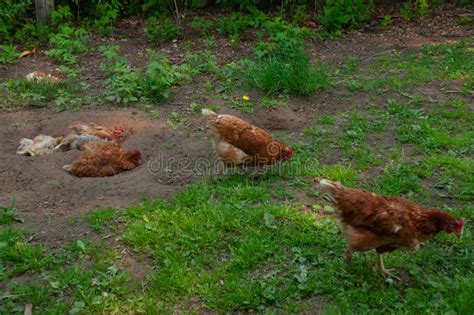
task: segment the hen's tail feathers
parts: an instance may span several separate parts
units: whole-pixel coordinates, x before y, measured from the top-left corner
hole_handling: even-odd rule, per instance
[[[218,114],[206,108],[203,108],[202,111],[202,115],[208,118],[209,119],[213,119],[217,118]]]
[[[64,165],[63,168],[65,170],[68,172],[71,172],[72,168],[72,165],[70,164],[68,165]]]

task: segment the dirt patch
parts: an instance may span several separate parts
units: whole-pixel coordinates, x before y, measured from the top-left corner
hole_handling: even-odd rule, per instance
[[[183,188],[183,183],[163,184],[156,179],[160,175],[150,171],[148,162],[161,154],[166,160],[172,152],[166,152],[164,145],[176,135],[171,132],[164,121],[153,121],[143,114],[131,110],[99,111],[84,111],[80,113],[56,113],[45,109],[14,112],[1,112],[0,123],[2,127],[0,144],[0,185],[1,189],[0,204],[8,204],[11,197],[16,196],[18,211],[25,217],[27,226],[31,228],[43,238],[55,241],[73,238],[84,231],[80,224],[73,225],[67,224],[70,218],[81,215],[95,208],[107,206],[116,207],[124,207],[138,202],[141,196],[152,198],[166,197]],[[70,163],[82,154],[78,150],[38,157],[24,157],[15,154],[19,139],[25,137],[30,138],[38,134],[64,134],[67,130],[67,126],[73,123],[94,121],[109,126],[121,124],[134,132],[123,145],[128,148],[140,148],[144,156],[144,163],[134,171],[122,173],[114,177],[102,178],[77,178],[70,175],[63,170],[62,166]],[[196,134],[188,138],[184,137],[180,142],[188,149],[187,153],[194,158],[207,146],[202,134]]]

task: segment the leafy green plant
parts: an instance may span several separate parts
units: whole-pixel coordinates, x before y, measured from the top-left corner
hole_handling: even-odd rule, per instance
[[[309,20],[309,16],[307,12],[307,9],[305,5],[301,5],[297,6],[295,11],[293,15],[292,16],[292,22],[297,25],[299,26],[303,26],[305,22],[306,22]]]
[[[381,22],[380,23],[380,24],[382,28],[386,28],[392,24],[393,22],[393,20],[391,16],[389,15],[385,15]]]
[[[52,12],[51,17],[51,25],[56,29],[57,29],[63,24],[67,24],[71,23],[73,19],[73,15],[69,6],[67,5],[60,5]]]
[[[0,45],[0,64],[10,64],[14,63],[17,59],[19,53],[14,45]]]
[[[96,13],[96,17],[94,21],[94,25],[104,37],[111,34],[113,30],[113,24],[119,16],[120,5],[120,1],[116,0],[111,0],[110,2],[106,1],[99,1],[95,9]]]
[[[191,23],[190,25],[191,29],[192,29],[200,34],[200,36],[208,36],[211,29],[214,25],[214,23],[212,20],[206,19],[202,17],[195,17]]]
[[[404,20],[409,21],[411,21],[414,17],[415,15],[409,3],[403,3],[403,4],[400,9],[401,14]]]
[[[255,55],[259,58],[266,56],[271,56],[273,55],[285,58],[290,58],[294,52],[302,50],[304,46],[303,40],[309,36],[308,29],[304,28],[296,27],[280,18],[276,17],[275,19],[267,21],[264,26],[269,35],[269,40],[259,42],[254,49]]]
[[[369,18],[373,8],[372,2],[367,3],[363,0],[325,0],[322,16],[320,18],[321,23],[329,32],[340,32],[346,30],[353,29]]]
[[[0,9],[0,38],[2,39],[2,43],[7,43],[11,42],[15,39],[22,39],[26,40],[19,31],[21,29],[25,26],[28,15],[28,10],[31,6],[33,2],[32,0],[3,0]]]
[[[14,221],[20,222],[24,222],[24,221],[16,212],[16,198],[12,197],[11,201],[10,206],[6,207],[4,206],[0,206],[0,225],[2,224],[6,224],[10,223]]]
[[[468,25],[472,23],[473,22],[472,18],[466,15],[463,15],[459,17],[459,24],[462,25]]]
[[[47,55],[56,59],[61,63],[72,65],[77,63],[77,59],[75,54],[80,53],[84,53],[88,51],[86,44],[89,36],[87,31],[83,28],[75,28],[68,24],[64,24],[59,27],[59,32],[50,38],[50,43],[56,47],[46,52]]]
[[[236,109],[243,111],[241,112],[252,113],[253,111],[255,106],[249,99],[245,100],[241,98],[237,98],[239,99],[234,99],[231,104],[230,107]]]
[[[107,60],[101,65],[101,69],[106,72],[109,76],[106,81],[106,90],[104,96],[106,101],[127,105],[139,101],[148,102],[157,101],[161,101],[167,98],[169,94],[169,88],[180,81],[185,79],[186,75],[180,72],[178,67],[171,65],[163,55],[148,49],[147,52],[151,59],[144,73],[137,72],[129,67],[126,58],[119,57],[118,53],[119,49],[118,46],[102,46],[100,50]]]
[[[176,112],[172,112],[169,119],[167,119],[167,123],[173,131],[174,130],[178,129],[181,126],[187,123],[188,119],[186,116],[182,116],[180,115]]]
[[[230,37],[236,41],[240,39],[244,33],[248,28],[258,28],[264,25],[268,19],[266,15],[260,11],[254,8],[250,10],[251,15],[245,15],[239,12],[234,12],[229,15],[222,18],[219,22],[219,30],[222,34]]]
[[[416,8],[416,12],[418,16],[423,16],[428,14],[429,12],[430,6],[427,0],[416,0],[416,4],[415,2]]]
[[[181,27],[173,22],[171,18],[167,17],[162,18],[156,17],[150,17],[147,24],[146,24],[145,28],[149,37],[152,42],[160,43],[176,39],[180,37],[182,33],[181,31]]]

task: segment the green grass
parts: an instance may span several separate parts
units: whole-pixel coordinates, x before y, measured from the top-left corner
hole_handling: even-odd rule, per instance
[[[473,79],[474,67],[474,53],[472,49],[472,40],[464,40],[454,44],[426,45],[418,52],[409,54],[387,55],[383,55],[374,63],[370,66],[368,74],[366,68],[361,71],[356,71],[358,67],[352,66],[349,59],[345,68],[353,71],[342,71],[342,73],[351,75],[343,80],[348,90],[353,92],[362,91],[372,91],[383,92],[389,90],[401,91],[401,90],[422,84],[442,79],[447,80],[467,80],[462,88],[463,92],[468,93],[473,90],[470,83]]]
[[[57,101],[62,96],[72,96],[76,95],[78,91],[76,87],[66,81],[57,83],[53,83],[47,80],[37,81],[29,81],[22,79],[11,79],[0,84],[0,90],[6,91],[0,95],[1,107],[8,108],[12,107],[19,108],[27,108],[46,107],[50,102]]]
[[[245,75],[248,87],[254,87],[259,88],[269,95],[280,94],[293,94],[306,96],[312,94],[316,91],[326,89],[331,86],[330,76],[323,64],[311,64],[308,57],[304,51],[298,51],[288,59],[277,56],[273,56],[265,57],[254,62],[250,63]]]
[[[115,217],[116,211],[115,209],[111,208],[106,208],[102,209],[99,209],[90,213],[87,217],[87,221],[91,227],[95,230],[99,232],[103,231],[111,222]]]

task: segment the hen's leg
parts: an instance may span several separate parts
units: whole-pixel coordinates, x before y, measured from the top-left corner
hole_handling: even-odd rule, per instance
[[[395,269],[385,269],[383,261],[383,258],[381,253],[377,253],[377,262],[376,269],[380,271],[384,277],[385,276],[391,277],[399,281],[401,281],[401,279],[390,272],[394,270]]]
[[[349,263],[350,259],[351,261],[352,253],[352,249],[349,245],[345,253],[344,258],[345,263]]]

